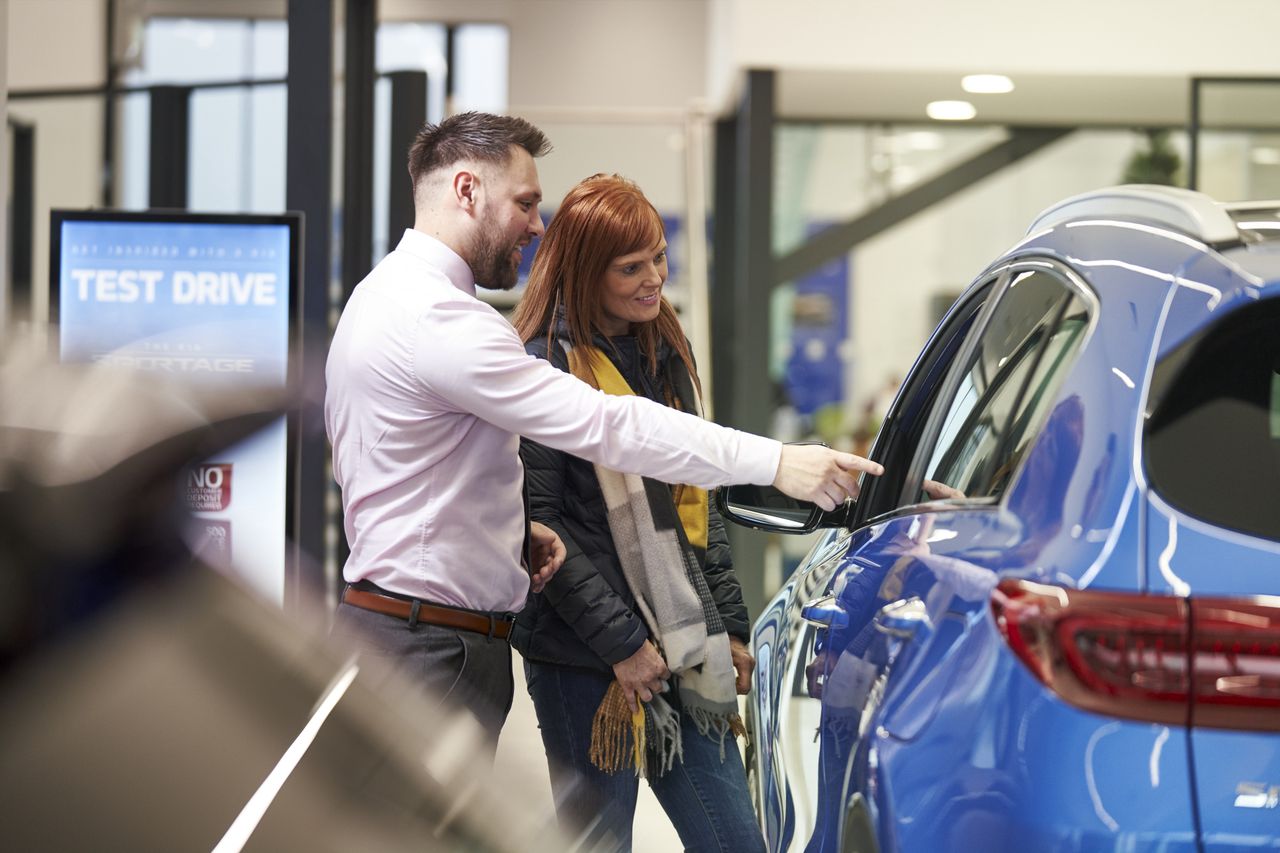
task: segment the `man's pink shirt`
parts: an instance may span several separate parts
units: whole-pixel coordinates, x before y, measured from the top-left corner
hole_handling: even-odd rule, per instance
[[[399,244],[355,289],[339,320],[327,361],[326,427],[333,450],[333,473],[341,489],[350,554],[343,572],[348,583],[366,579],[388,590],[438,603],[481,610],[520,611],[530,583],[520,561],[525,521],[522,498],[523,469],[518,453],[520,435],[613,469],[707,487],[731,483],[771,484],[777,471],[782,446],[777,441],[721,427],[639,397],[608,396],[526,352],[514,329],[493,307],[476,298],[472,270],[451,248],[423,233],[408,229]]]

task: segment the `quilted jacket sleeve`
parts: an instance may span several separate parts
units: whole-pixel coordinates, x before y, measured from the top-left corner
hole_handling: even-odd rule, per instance
[[[709,504],[708,539],[704,574],[717,609],[729,635],[749,643],[750,621],[739,581],[733,568],[731,554],[724,524],[712,500]]]

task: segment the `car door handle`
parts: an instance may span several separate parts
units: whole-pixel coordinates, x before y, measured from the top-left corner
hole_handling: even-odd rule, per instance
[[[812,625],[824,628],[837,628],[846,626],[848,622],[848,615],[844,609],[837,604],[835,596],[829,595],[814,600],[804,605],[801,610],[801,615],[803,619]]]
[[[908,599],[891,602],[880,609],[873,622],[875,629],[881,633],[902,639],[919,638],[927,637],[932,631],[933,627],[928,615],[924,602],[917,596]]]

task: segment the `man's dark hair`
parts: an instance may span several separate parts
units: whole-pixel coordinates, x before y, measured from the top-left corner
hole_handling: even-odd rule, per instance
[[[519,146],[537,158],[551,151],[550,142],[538,128],[524,119],[478,112],[466,112],[443,119],[438,125],[426,124],[417,134],[409,150],[408,169],[415,188],[421,178],[433,170],[446,167],[463,160],[478,160],[484,162],[505,164],[510,158],[512,145]]]

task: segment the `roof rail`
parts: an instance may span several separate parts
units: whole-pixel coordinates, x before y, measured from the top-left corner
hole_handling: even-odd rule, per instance
[[[1152,221],[1215,246],[1240,242],[1240,235],[1234,221],[1223,206],[1205,194],[1185,189],[1159,185],[1130,184],[1093,191],[1071,197],[1044,210],[1033,222],[1027,233],[1039,231],[1072,220],[1084,218],[1114,217]]]

